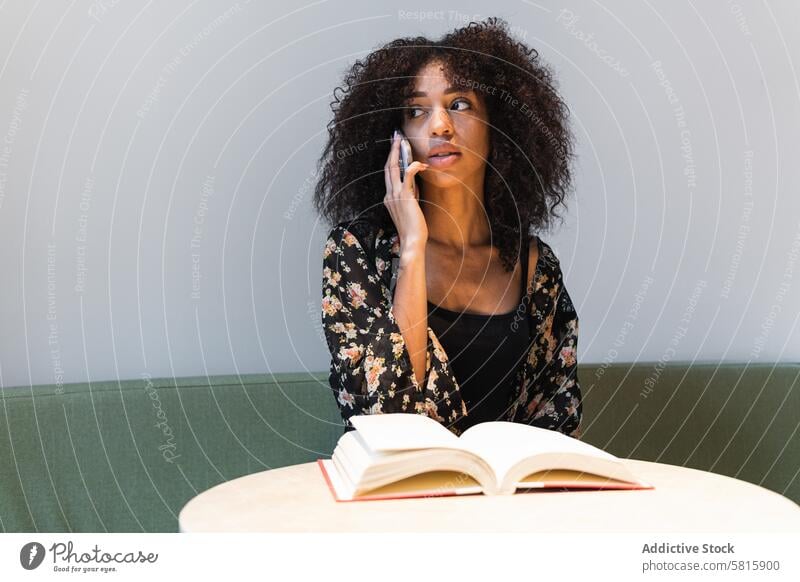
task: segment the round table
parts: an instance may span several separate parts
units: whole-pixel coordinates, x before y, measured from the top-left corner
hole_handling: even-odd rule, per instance
[[[725,476],[684,467],[629,459],[622,459],[638,477],[656,487],[649,490],[530,491],[507,496],[470,495],[410,499],[336,502],[316,461],[251,474],[215,486],[191,499],[182,509],[179,516],[180,532],[543,532],[619,532],[800,533],[800,506],[779,494],[753,484]]]

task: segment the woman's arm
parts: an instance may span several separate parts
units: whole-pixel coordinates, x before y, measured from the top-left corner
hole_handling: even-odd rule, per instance
[[[415,186],[415,175],[427,169],[428,165],[415,160],[405,171],[404,179],[400,179],[400,136],[396,130],[393,135],[391,148],[384,168],[386,192],[384,204],[397,230],[401,246],[397,283],[394,300],[394,310],[412,362],[414,375],[418,384],[423,385],[429,366],[426,360],[427,326],[427,298],[425,268],[425,252],[428,234],[427,225],[419,204],[419,194]]]
[[[393,307],[395,316],[409,351],[414,373],[418,384],[423,385],[429,363],[427,359],[427,288],[425,274],[425,245],[416,245],[401,250]]]
[[[397,319],[389,291],[382,283],[376,266],[371,263],[359,240],[343,226],[333,227],[326,242],[323,259],[322,322],[327,344],[332,357],[330,383],[346,427],[351,427],[349,417],[356,414],[407,412],[425,414],[444,424],[455,433],[455,428],[449,425],[467,412],[445,354],[438,343],[429,333],[422,348],[416,347],[418,362],[413,365],[403,332]],[[401,293],[401,300],[413,299],[413,285],[417,267],[414,260],[398,282],[395,294]],[[400,306],[400,313],[405,322],[413,323],[413,317]],[[412,331],[419,332],[421,326],[417,324]],[[424,382],[417,381],[420,372]]]

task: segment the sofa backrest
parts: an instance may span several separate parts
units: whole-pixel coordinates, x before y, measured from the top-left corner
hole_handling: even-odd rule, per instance
[[[43,386],[3,389],[0,428],[0,519],[4,531],[89,532],[177,531],[177,516],[184,504],[195,495],[215,485],[246,474],[308,461],[330,455],[343,427],[325,376],[312,374],[280,374],[275,376],[257,375],[132,380],[56,386]]]
[[[634,458],[709,471],[741,479],[775,491],[800,503],[800,364],[670,363],[666,364],[639,364],[633,365],[619,364],[606,367],[592,364],[578,370],[584,398],[584,440],[620,457]]]
[[[0,390],[0,527],[7,532],[136,532],[177,531],[177,516],[184,504],[195,495],[215,485],[243,475],[330,456],[344,429],[325,372],[134,380],[6,388]],[[580,364],[578,374],[584,397],[583,440],[617,455],[709,470],[756,483],[800,502],[800,435],[798,431],[800,404],[800,365],[672,364],[641,364]]]

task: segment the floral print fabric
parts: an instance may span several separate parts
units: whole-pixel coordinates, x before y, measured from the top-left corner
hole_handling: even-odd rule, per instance
[[[373,236],[364,236],[364,223],[339,223],[329,233],[323,253],[322,322],[331,360],[329,383],[347,430],[354,429],[348,419],[353,415],[402,412],[424,414],[433,418],[458,435],[454,422],[469,413],[459,391],[459,385],[449,366],[448,357],[432,329],[428,327],[425,379],[421,385],[417,382],[402,334],[393,314],[390,282],[393,274],[392,259],[399,258],[399,239],[396,232],[378,228]],[[538,239],[539,257],[526,297],[531,333],[529,355],[516,371],[516,394],[503,420],[523,423],[554,430],[578,438],[582,413],[581,392],[577,375],[578,316],[564,285],[559,262],[549,245]]]

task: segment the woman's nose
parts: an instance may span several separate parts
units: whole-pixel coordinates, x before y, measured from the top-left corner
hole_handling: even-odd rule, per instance
[[[431,135],[441,135],[452,134],[453,131],[452,124],[449,114],[443,109],[434,111],[430,125],[430,131]]]

